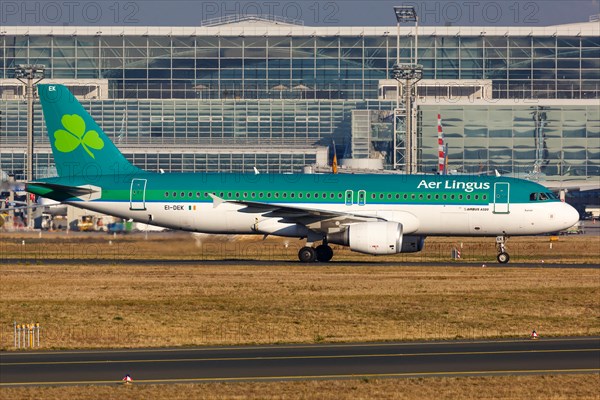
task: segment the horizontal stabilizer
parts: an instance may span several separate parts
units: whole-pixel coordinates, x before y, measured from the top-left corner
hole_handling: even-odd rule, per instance
[[[98,192],[99,191],[89,186],[82,186],[84,187],[76,186],[72,186],[56,184],[44,182],[29,182],[27,185],[27,191],[31,186],[35,186],[49,189],[52,191],[61,192],[71,196],[69,197],[78,197]]]

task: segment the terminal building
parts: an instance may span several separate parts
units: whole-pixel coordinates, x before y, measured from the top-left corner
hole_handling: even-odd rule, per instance
[[[204,22],[197,27],[141,27],[3,26],[0,37],[0,169],[22,180],[26,174],[27,112],[23,86],[15,77],[15,69],[22,64],[45,65],[45,82],[66,83],[126,156],[137,166],[151,171],[194,172],[252,172],[255,166],[262,173],[298,173],[308,166],[326,167],[331,161],[334,142],[338,158],[348,160],[348,164],[378,169],[393,169],[393,111],[396,106],[396,83],[390,78],[397,56],[396,27],[316,27],[272,16],[233,16]],[[415,27],[400,28],[400,62],[416,59],[423,67],[423,79],[417,87],[417,170],[426,173],[434,172],[438,162],[437,114],[442,116],[450,169],[466,173],[498,170],[502,173],[527,174],[536,164],[546,176],[600,179],[600,30],[597,21],[544,27],[419,27],[417,54],[413,54]],[[34,179],[55,174],[55,170],[39,104],[34,105]]]

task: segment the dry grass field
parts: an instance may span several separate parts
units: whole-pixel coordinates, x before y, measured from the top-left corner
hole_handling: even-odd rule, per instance
[[[528,376],[516,377],[501,376],[495,377],[405,379],[323,381],[228,383],[166,385],[153,385],[66,387],[6,388],[0,389],[0,398],[4,399],[93,400],[162,399],[245,399],[268,400],[303,399],[338,400],[345,399],[391,399],[402,400],[453,399],[510,399],[551,400],[566,399],[591,400],[599,398],[600,374],[581,375]]]
[[[307,265],[273,262],[258,266],[246,266],[243,262],[224,265],[204,264],[197,251],[210,249],[212,258],[222,257],[226,246],[243,246],[245,242],[203,242],[199,248],[189,235],[160,234],[143,241],[143,235],[136,237],[76,236],[48,238],[31,237],[3,239],[6,258],[15,257],[15,248],[29,248],[28,262],[2,263],[0,270],[0,348],[12,349],[12,323],[40,322],[42,329],[42,348],[61,348],[130,347],[299,342],[303,343],[504,337],[522,337],[535,328],[542,336],[600,334],[600,269],[565,269],[489,267],[423,267],[386,264],[382,266],[340,263]],[[547,238],[534,238],[516,245],[545,248],[564,255],[557,258],[572,260],[584,253],[590,262],[598,259],[591,256],[599,238],[560,238],[551,249]],[[287,259],[269,252],[270,244],[266,243],[257,257],[232,251],[230,258],[251,259]],[[47,264],[41,258],[78,259],[76,262]],[[465,241],[462,249],[473,248],[478,241]],[[146,260],[122,265],[121,261],[127,258]],[[272,241],[281,249],[286,250],[282,241]],[[167,260],[195,258],[196,262]],[[87,245],[87,259],[79,250]],[[548,257],[531,252],[532,257]]]
[[[334,264],[303,265],[294,263],[301,242],[293,240],[239,238],[232,240],[163,233],[129,236],[42,234],[0,235],[0,349],[12,351],[12,322],[38,322],[42,325],[41,348],[81,348],[171,346],[258,343],[368,341],[504,337],[524,337],[534,328],[544,337],[563,335],[600,335],[600,269],[537,268],[544,262],[598,263],[600,237],[562,237],[552,243],[548,237],[520,238],[509,241],[512,260],[533,262],[531,269],[495,265],[494,239],[429,239],[424,253],[375,258],[338,249]],[[207,384],[0,388],[0,399],[195,399],[393,399],[599,399],[600,374],[547,376],[443,378]],[[463,259],[473,261],[474,267],[459,267],[448,260],[452,247],[461,248]],[[429,267],[405,266],[406,261],[446,261],[449,266]],[[258,266],[246,265],[245,260],[271,260]],[[220,266],[205,260],[235,260]],[[360,261],[348,266],[344,261]]]

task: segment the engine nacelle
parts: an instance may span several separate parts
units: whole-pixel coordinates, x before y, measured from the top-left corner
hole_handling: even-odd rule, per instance
[[[394,222],[364,222],[351,225],[344,231],[328,235],[328,241],[331,243],[349,246],[351,250],[372,255],[395,254],[400,252],[402,245],[402,225]]]
[[[422,250],[424,246],[424,237],[418,236],[409,236],[403,237],[403,228],[402,224],[394,222],[365,222],[350,225],[345,231],[329,234],[327,239],[330,243],[348,246],[353,251],[374,255],[384,255],[395,254],[403,252],[417,252]]]

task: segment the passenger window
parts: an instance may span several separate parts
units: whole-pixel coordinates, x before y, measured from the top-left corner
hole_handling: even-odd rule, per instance
[[[165,192],[165,197],[169,197],[169,192]]]

